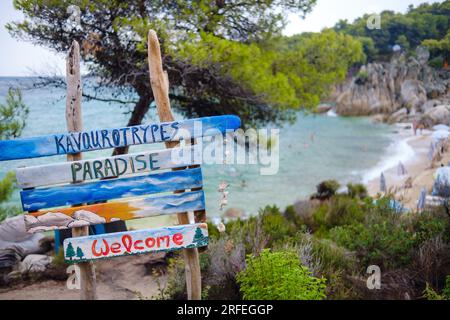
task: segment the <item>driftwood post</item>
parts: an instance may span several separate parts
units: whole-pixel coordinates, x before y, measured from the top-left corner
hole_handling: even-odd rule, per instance
[[[150,81],[157,108],[157,111],[161,122],[167,122],[174,121],[174,118],[171,109],[168,92],[168,78],[162,67],[162,61],[159,42],[155,31],[150,29],[148,36],[148,57],[150,76]],[[201,279],[198,248],[183,249],[185,263],[185,267],[187,290],[189,300],[201,300]],[[187,213],[177,214],[178,221],[181,225],[190,223],[189,218]],[[175,148],[179,143],[177,142],[165,142],[166,148]]]
[[[82,93],[80,67],[80,51],[78,42],[73,41],[68,54],[66,62],[67,95],[66,100],[66,118],[67,128],[69,132],[77,132],[82,131],[82,116],[81,103]],[[97,300],[96,287],[96,283],[95,268],[92,262],[86,262],[77,264],[80,269],[81,299],[84,300]],[[84,226],[82,227],[77,227],[72,229],[72,237],[89,236],[89,226]],[[75,161],[83,159],[81,153],[75,154],[67,154],[67,161]]]

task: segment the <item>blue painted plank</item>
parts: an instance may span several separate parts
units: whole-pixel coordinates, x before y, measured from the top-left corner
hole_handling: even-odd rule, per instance
[[[108,180],[104,180],[96,182],[79,184],[73,184],[46,188],[25,190],[21,191],[22,206],[25,211],[35,211],[46,208],[109,200],[118,198],[139,196],[156,193],[197,188],[202,186],[202,179],[201,168],[193,168],[184,170],[167,172],[128,178]]]
[[[103,223],[111,222],[119,220],[125,220],[172,214],[192,211],[205,210],[205,200],[203,190],[198,191],[186,192],[178,194],[172,194],[135,199],[124,201],[117,201],[81,206],[38,211],[24,215],[25,225],[28,232],[31,233],[47,231],[57,229],[63,229],[90,225],[94,225],[95,229],[99,226],[103,227]]]
[[[236,116],[229,115],[225,116],[217,116],[162,123],[156,123],[129,127],[97,130],[81,132],[57,134],[12,140],[0,141],[0,161],[58,155],[63,154],[68,154],[126,146],[171,141],[177,141],[187,137],[192,138],[197,138],[203,136],[210,136],[235,130],[240,127],[240,119]]]
[[[64,248],[64,257],[66,263],[76,263],[99,259],[111,258],[115,257],[142,254],[152,252],[163,252],[191,248],[202,247],[208,245],[208,233],[207,224],[203,223],[199,223],[154,229],[148,229],[115,233],[108,234],[70,238],[65,239],[63,244]]]

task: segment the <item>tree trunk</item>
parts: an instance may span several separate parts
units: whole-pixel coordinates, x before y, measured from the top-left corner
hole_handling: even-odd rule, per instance
[[[145,116],[148,111],[153,98],[151,95],[145,94],[141,94],[140,93],[138,102],[135,105],[130,118],[128,122],[127,126],[132,126],[141,124]],[[127,154],[129,149],[128,145],[123,147],[114,148],[113,155]]]

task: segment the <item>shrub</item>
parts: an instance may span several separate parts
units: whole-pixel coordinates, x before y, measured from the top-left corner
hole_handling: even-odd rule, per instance
[[[330,198],[334,195],[335,195],[340,186],[340,184],[335,180],[327,180],[320,183],[316,186],[317,192],[310,197],[313,199],[325,200]]]
[[[347,194],[352,198],[356,198],[363,199],[367,197],[368,196],[368,192],[366,187],[362,184],[356,184],[348,183],[347,186]]]
[[[287,251],[271,252],[266,249],[262,251],[260,256],[256,257],[249,255],[246,260],[247,264],[247,268],[239,273],[236,278],[241,290],[244,299],[251,300],[265,300],[269,299],[282,300],[320,300],[326,297],[325,295],[326,281],[324,278],[317,278],[312,276],[310,271],[304,266],[300,264],[299,259],[296,253],[292,251]]]

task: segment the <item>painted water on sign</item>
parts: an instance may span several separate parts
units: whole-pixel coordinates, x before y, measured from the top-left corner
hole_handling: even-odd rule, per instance
[[[98,224],[120,220],[126,220],[164,215],[203,210],[205,209],[205,202],[203,190],[178,194],[173,194],[136,199],[124,201],[115,201],[104,203],[89,205],[50,210],[44,210],[25,215],[25,224],[28,231],[32,233],[51,230],[85,226]]]
[[[194,224],[188,225],[159,228],[157,229],[143,230],[115,233],[105,235],[70,238],[64,240],[64,257],[66,262],[71,263],[76,263],[85,261],[152,252],[170,251],[188,248],[202,247],[208,245],[208,232],[206,224]]]
[[[205,178],[204,185],[206,200],[206,208],[209,218],[223,214],[219,209],[220,194],[216,190],[221,181],[225,180],[229,183],[228,208],[242,208],[249,214],[256,214],[259,208],[272,203],[282,208],[313,193],[317,184],[324,179],[336,179],[343,183],[361,180],[367,171],[376,166],[383,158],[395,135],[395,128],[382,124],[374,124],[369,118],[354,118],[332,117],[325,115],[307,115],[299,114],[296,123],[284,126],[280,131],[280,171],[274,176],[260,176],[259,171],[260,167],[253,165],[235,165],[231,166],[211,165],[203,165],[202,170]],[[43,135],[65,131],[65,99],[59,99],[65,96],[64,90],[37,89],[23,92],[25,103],[30,107],[30,111],[23,137]],[[112,104],[92,101],[83,103],[83,124],[86,131],[101,128],[122,127],[128,122],[127,108]],[[27,166],[66,162],[66,156],[61,155],[44,158],[3,162],[0,167],[0,176],[22,165]],[[130,147],[131,153],[164,149],[164,144],[150,144]],[[90,159],[111,156],[111,149],[84,153],[84,159]],[[3,78],[0,81],[0,97],[5,97],[8,87],[17,79]],[[152,107],[145,122],[157,122],[156,109]],[[19,194],[16,190],[10,204],[20,205]],[[146,219],[139,219],[132,223],[144,224]],[[177,122],[183,119],[180,114],[175,114]]]

